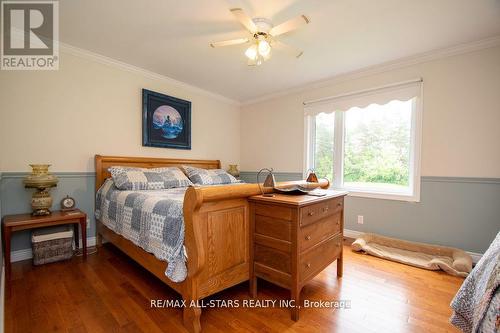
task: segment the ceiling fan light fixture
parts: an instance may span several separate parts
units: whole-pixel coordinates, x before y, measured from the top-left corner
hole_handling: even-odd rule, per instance
[[[260,17],[252,18],[247,15],[241,8],[232,8],[230,10],[238,21],[239,21],[254,38],[241,38],[216,42],[210,43],[210,46],[214,48],[228,46],[245,44],[252,41],[252,45],[245,50],[244,54],[248,59],[247,64],[250,66],[258,66],[271,58],[273,48],[280,50],[284,50],[292,54],[298,58],[304,53],[300,50],[296,49],[278,40],[277,37],[295,30],[311,21],[304,15],[299,16],[284,22],[275,27],[269,19]]]
[[[253,44],[255,45],[250,46],[245,52],[245,56],[249,59],[252,60],[256,60],[256,59],[258,55],[257,45]]]
[[[261,56],[266,57],[270,54],[271,50],[271,47],[268,41],[264,40],[259,40],[258,45],[258,52]]]
[[[262,56],[263,60],[266,61],[270,59],[271,57],[271,52],[269,52],[264,56]]]

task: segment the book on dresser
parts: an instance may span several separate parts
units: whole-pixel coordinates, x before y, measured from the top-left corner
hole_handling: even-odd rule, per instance
[[[291,302],[296,306],[291,307],[291,318],[296,321],[299,317],[300,295],[302,287],[337,259],[337,276],[341,277],[343,273],[343,254],[342,245],[343,239],[344,197],[348,192],[334,191],[327,190],[325,196],[294,195],[276,194],[272,197],[267,197],[260,195],[250,197],[251,233],[252,237],[251,246],[250,293],[255,298],[257,294],[257,277],[291,290]]]

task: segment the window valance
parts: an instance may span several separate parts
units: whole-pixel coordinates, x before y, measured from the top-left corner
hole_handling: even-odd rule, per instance
[[[407,81],[366,90],[358,91],[325,98],[312,101],[304,102],[304,114],[313,116],[322,113],[331,113],[337,111],[346,111],[353,107],[358,107],[362,108],[372,104],[384,105],[393,100],[406,101],[421,95],[421,91],[422,79],[414,79],[416,80]]]

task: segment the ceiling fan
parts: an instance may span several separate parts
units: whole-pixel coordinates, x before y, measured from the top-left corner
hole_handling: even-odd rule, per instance
[[[301,15],[278,25],[274,27],[271,21],[265,18],[251,18],[240,8],[234,8],[230,10],[242,25],[251,33],[252,37],[248,38],[241,38],[211,43],[210,46],[214,48],[217,47],[239,45],[249,43],[253,44],[245,51],[249,66],[256,66],[260,65],[271,57],[272,48],[280,49],[298,58],[303,54],[303,51],[297,49],[278,40],[277,37],[296,29],[303,25],[307,24],[311,21],[305,15]]]

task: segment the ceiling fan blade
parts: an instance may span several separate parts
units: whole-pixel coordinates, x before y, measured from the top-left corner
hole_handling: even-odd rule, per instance
[[[230,9],[230,10],[244,27],[252,33],[256,33],[258,29],[256,25],[252,19],[247,15],[244,12],[241,8],[232,8],[234,9]]]
[[[277,49],[280,50],[282,50],[292,55],[297,58],[301,57],[303,55],[303,51],[300,50],[294,47],[279,41],[275,40],[271,45]]]
[[[293,19],[287,21],[272,28],[269,32],[270,35],[274,36],[278,36],[280,35],[296,29],[305,24],[308,24],[310,21],[304,14]]]
[[[210,46],[214,48],[217,47],[228,46],[244,44],[249,42],[249,39],[247,38],[241,38],[237,39],[223,41],[210,43]]]

